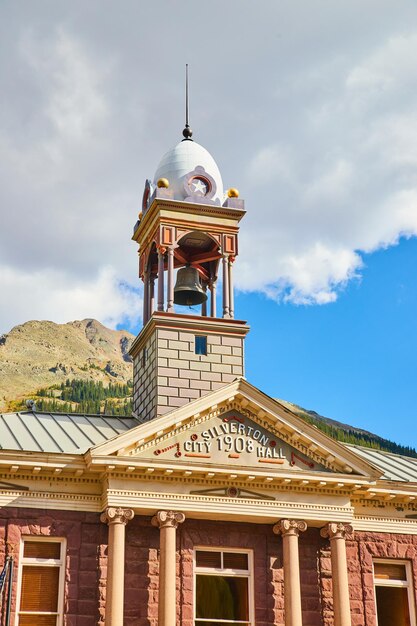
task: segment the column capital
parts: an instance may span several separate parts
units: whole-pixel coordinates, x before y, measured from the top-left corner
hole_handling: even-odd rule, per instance
[[[114,524],[121,524],[125,525],[134,518],[134,511],[131,509],[119,507],[109,507],[100,515],[100,521],[109,525]]]
[[[296,520],[282,519],[277,523],[273,526],[273,530],[274,534],[285,536],[289,535],[298,536],[300,532],[306,531],[307,527],[307,523],[302,520]]]
[[[159,511],[151,520],[152,525],[161,528],[171,527],[176,529],[180,523],[183,523],[185,519],[185,515],[181,512],[167,511]]]
[[[351,524],[345,523],[334,523],[330,522],[323,527],[320,531],[320,535],[324,538],[335,539],[346,539],[347,535],[353,535],[353,528]]]

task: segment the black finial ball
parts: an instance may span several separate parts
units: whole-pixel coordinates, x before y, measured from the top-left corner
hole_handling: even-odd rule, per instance
[[[193,133],[191,129],[187,124],[182,132],[184,139],[188,140],[192,140],[191,139]]]

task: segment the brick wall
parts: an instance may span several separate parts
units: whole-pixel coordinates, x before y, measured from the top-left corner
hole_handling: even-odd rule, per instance
[[[356,532],[353,540],[347,543],[347,550],[352,618],[352,626],[376,626],[374,585],[373,580],[373,558],[389,558],[409,560],[412,565],[414,590],[417,590],[417,536],[396,534],[360,532]]]
[[[155,333],[150,338],[141,352],[134,358],[133,369],[134,392],[133,395],[133,409],[137,415],[146,421],[156,417],[157,375],[157,369],[158,365],[157,358],[157,338]]]
[[[22,535],[67,538],[65,589],[64,626],[104,626],[107,566],[107,526],[99,521],[99,515],[90,513],[12,508],[1,508],[0,513],[0,569],[7,553],[15,556],[15,570],[11,626],[15,624],[19,550]],[[194,582],[193,565],[194,546],[251,549],[254,555],[255,618],[257,626],[283,625],[284,613],[282,539],[273,534],[271,525],[208,521],[187,519],[177,530],[177,619],[180,626],[192,626]],[[159,557],[159,529],[152,527],[150,517],[136,516],[126,527],[125,606],[125,626],[157,626]],[[376,626],[372,563],[374,558],[410,559],[414,577],[414,588],[417,589],[417,537],[410,535],[398,535],[356,532],[353,539],[347,541],[347,550],[352,626]],[[321,538],[318,529],[311,528],[301,534],[299,542],[303,626],[334,626],[330,553],[329,542]]]
[[[104,626],[105,583],[107,556],[107,527],[99,521],[99,514],[77,512],[14,508],[1,508],[0,513],[0,564],[2,568],[7,547],[9,556],[13,553],[15,566],[11,626],[14,626],[15,620],[19,559],[19,552],[22,536],[47,536],[67,539],[65,587],[64,626]]]
[[[134,360],[134,409],[143,420],[148,420],[168,412],[221,387],[244,375],[243,338],[217,334],[207,334],[207,355],[195,355],[195,332],[164,329],[156,329],[146,344],[147,360],[143,365],[143,350]]]
[[[126,554],[125,577],[125,615],[124,626],[157,626],[158,608],[158,581],[159,567],[158,563],[159,553],[159,529],[152,526],[150,517],[136,516],[126,527]]]

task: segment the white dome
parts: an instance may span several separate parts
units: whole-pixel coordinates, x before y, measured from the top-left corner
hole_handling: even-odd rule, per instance
[[[210,203],[223,204],[223,185],[221,175],[217,165],[213,158],[207,150],[196,142],[189,140],[185,140],[180,142],[163,156],[155,173],[154,182],[155,185],[160,178],[166,178],[169,182],[169,189],[174,199],[184,200],[189,196],[187,184],[190,179],[189,175],[193,173],[195,177],[204,179],[204,173],[211,186],[212,192],[207,194],[207,198],[210,198]]]

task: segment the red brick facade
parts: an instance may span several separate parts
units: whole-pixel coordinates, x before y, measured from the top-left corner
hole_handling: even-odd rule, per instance
[[[45,511],[32,509],[6,508],[0,511],[0,565],[4,558],[6,549],[15,556],[16,572],[13,588],[12,617],[15,613],[19,550],[21,535],[65,537],[67,541],[65,592],[65,626],[104,626],[107,562],[107,526],[100,522],[98,514],[63,511]],[[193,520],[188,518],[177,530],[177,623],[183,626],[193,626],[193,547],[220,547],[252,550],[254,557],[255,622],[257,626],[280,625],[284,623],[282,539],[273,534],[271,525]],[[158,566],[159,530],[151,525],[150,517],[137,516],[126,527],[125,626],[157,626],[158,604]],[[411,560],[413,567],[414,585],[417,589],[417,536],[356,532],[353,538],[347,541],[352,626],[376,626],[372,562],[373,558],[394,558]],[[303,626],[333,626],[331,565],[328,541],[320,537],[319,529],[309,528],[299,539]]]
[[[15,508],[0,509],[0,537],[1,565],[3,561],[6,549],[14,556],[16,571],[13,587],[12,619],[11,626],[15,624],[17,582],[18,584],[19,551],[22,535],[64,537],[67,541],[67,549],[65,587],[65,626],[91,626],[104,624],[107,536],[107,528],[99,520],[99,515],[92,513]]]

